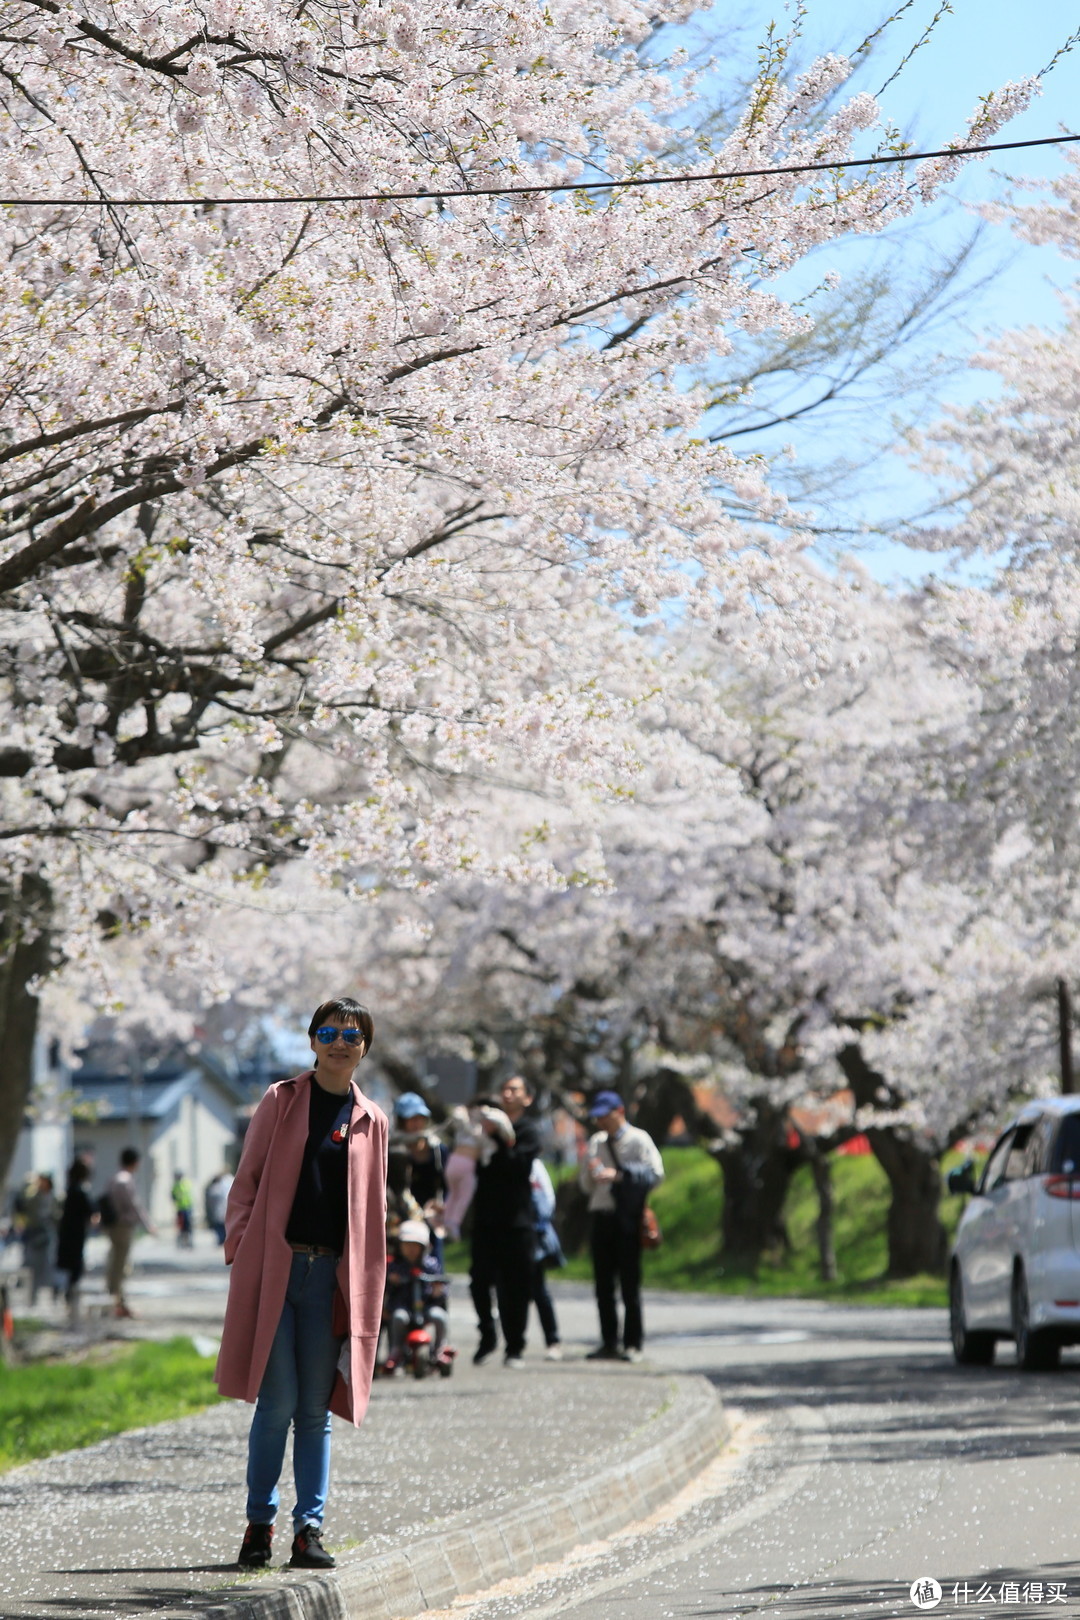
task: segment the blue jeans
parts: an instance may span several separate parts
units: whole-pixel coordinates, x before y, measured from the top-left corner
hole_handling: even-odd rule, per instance
[[[247,1519],[254,1523],[273,1523],[279,1503],[278,1486],[289,1428],[293,1425],[293,1464],[296,1500],[292,1518],[296,1532],[305,1524],[322,1525],[329,1479],[332,1422],[328,1411],[342,1340],[332,1332],[332,1307],[337,1261],[334,1257],[294,1254],[286,1297],[260,1389],[248,1442]]]

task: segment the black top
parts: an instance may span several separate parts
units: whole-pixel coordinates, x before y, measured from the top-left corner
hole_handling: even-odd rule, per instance
[[[343,1096],[325,1090],[313,1076],[310,1086],[308,1135],[292,1207],[285,1234],[287,1242],[329,1248],[338,1254],[343,1252],[347,1227],[348,1207],[347,1151],[353,1099],[351,1090]]]
[[[514,1124],[516,1140],[511,1149],[498,1139],[497,1149],[487,1164],[478,1164],[474,1211],[474,1222],[495,1228],[532,1229],[534,1221],[530,1183],[532,1162],[541,1154],[541,1137],[538,1121],[524,1113]]]
[[[423,1209],[431,1201],[444,1198],[447,1190],[444,1169],[444,1150],[442,1144],[429,1140],[430,1152],[424,1159],[417,1159],[410,1150],[410,1190]]]
[[[57,1268],[72,1273],[74,1282],[82,1274],[84,1245],[88,1227],[93,1211],[93,1204],[83,1185],[75,1183],[67,1193],[60,1220],[58,1235]]]

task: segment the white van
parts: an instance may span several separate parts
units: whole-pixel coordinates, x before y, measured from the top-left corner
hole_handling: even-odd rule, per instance
[[[955,1360],[962,1365],[991,1364],[997,1339],[1014,1339],[1018,1364],[1027,1371],[1056,1367],[1062,1346],[1080,1342],[1080,1095],[1029,1103],[1007,1126],[992,1150],[977,1184],[971,1162],[948,1174],[949,1191],[972,1194],[960,1222],[950,1264],[950,1327]]]

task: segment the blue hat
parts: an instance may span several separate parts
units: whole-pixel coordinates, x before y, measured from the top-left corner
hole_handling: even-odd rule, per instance
[[[394,1105],[396,1118],[401,1121],[418,1116],[431,1118],[430,1109],[420,1095],[414,1092],[406,1092],[398,1097]]]
[[[610,1090],[605,1090],[600,1092],[595,1096],[589,1109],[589,1119],[597,1119],[609,1113],[615,1109],[624,1109],[623,1100],[619,1094]]]

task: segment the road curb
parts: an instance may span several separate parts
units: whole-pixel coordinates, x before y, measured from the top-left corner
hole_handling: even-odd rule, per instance
[[[535,1489],[507,1499],[501,1507],[476,1509],[447,1519],[408,1545],[351,1562],[346,1554],[335,1573],[316,1577],[283,1577],[280,1584],[202,1606],[197,1599],[184,1609],[195,1620],[403,1620],[563,1557],[578,1545],[602,1540],[660,1508],[711,1462],[730,1435],[725,1413],[710,1382],[698,1375],[668,1375],[671,1397],[660,1413],[610,1451],[597,1473],[541,1495]]]

